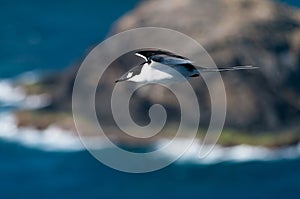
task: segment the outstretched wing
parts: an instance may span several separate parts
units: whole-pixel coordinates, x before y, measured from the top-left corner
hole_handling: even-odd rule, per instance
[[[171,52],[157,49],[158,50],[144,50],[138,51],[134,54],[137,56],[141,57],[147,61],[151,61],[152,60],[161,63],[161,64],[172,65],[184,64],[191,63],[191,62],[188,58],[172,53]]]
[[[151,60],[158,62],[162,64],[169,65],[176,65],[187,64],[191,64],[192,62],[188,59],[166,55],[160,54],[162,55],[154,55],[150,57],[150,61]]]

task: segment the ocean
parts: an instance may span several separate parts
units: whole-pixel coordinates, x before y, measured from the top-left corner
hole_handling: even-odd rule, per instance
[[[299,198],[300,192],[300,146],[279,149],[274,151],[261,147],[254,147],[245,145],[225,148],[217,146],[205,160],[198,160],[193,146],[176,162],[160,170],[148,173],[138,174],[123,173],[110,168],[97,161],[82,145],[80,141],[69,133],[53,125],[43,131],[32,128],[18,128],[12,112],[19,109],[32,109],[47,104],[47,98],[43,96],[27,96],[22,89],[14,86],[15,81],[30,81],[38,79],[40,75],[61,70],[81,59],[91,46],[96,44],[107,36],[109,28],[114,21],[137,4],[138,0],[120,1],[87,1],[81,0],[65,2],[48,0],[42,1],[31,0],[22,2],[17,0],[7,1],[1,0],[0,8],[0,120],[0,198],[112,198],[248,198]],[[286,1],[296,6],[300,6],[298,1]],[[38,100],[36,107],[30,106],[32,100]],[[172,151],[168,151],[165,157],[172,156]]]
[[[142,174],[130,174],[117,171],[109,168],[101,164],[96,160],[86,151],[66,152],[48,152],[8,142],[0,141],[1,155],[1,198],[105,198],[222,198],[299,198],[300,191],[299,186],[300,173],[299,169],[300,165],[300,158],[290,160],[284,159],[273,161],[226,162],[205,165],[189,163],[183,164],[173,164],[161,170],[155,172]]]

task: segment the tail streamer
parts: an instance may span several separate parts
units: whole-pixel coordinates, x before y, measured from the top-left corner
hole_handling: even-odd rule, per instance
[[[199,72],[220,72],[229,71],[242,70],[246,70],[257,69],[259,68],[254,66],[248,65],[246,66],[240,66],[228,67],[214,68],[210,68],[198,67]]]

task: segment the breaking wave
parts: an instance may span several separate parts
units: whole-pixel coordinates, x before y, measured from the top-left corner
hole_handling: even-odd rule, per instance
[[[52,125],[42,131],[31,127],[22,128],[18,128],[16,119],[12,113],[0,113],[0,138],[7,141],[16,142],[28,147],[32,147],[47,151],[74,151],[85,150],[84,146],[77,135],[72,131],[64,130],[54,125]],[[201,142],[194,142],[194,143],[177,162],[178,163],[193,162],[191,163],[208,164],[226,161],[248,161],[259,160],[264,161],[280,159],[295,158],[300,157],[300,145],[278,149],[269,149],[264,147],[244,145],[229,147],[224,147],[216,145],[209,155],[203,159],[198,158],[201,147]],[[181,150],[182,143],[187,141],[183,138],[182,138],[175,147],[167,151],[163,151],[161,154],[167,158],[173,155],[177,155],[176,150]],[[96,149],[107,149],[105,142],[99,144],[100,139],[96,140],[91,138],[90,149],[93,145],[93,140]],[[157,145],[158,148],[170,142],[170,140],[161,140]]]
[[[298,158],[300,155],[300,144],[294,146],[286,147],[275,149],[271,149],[264,147],[260,146],[240,145],[228,147],[224,147],[219,145],[214,146],[213,150],[204,158],[199,159],[199,153],[202,147],[201,142],[196,142],[196,140],[178,161],[178,163],[187,162],[191,162],[195,163],[206,164],[217,163],[227,161],[241,162],[246,161],[253,161],[257,160],[262,161],[268,161],[282,159],[289,159]],[[177,145],[173,148],[167,151],[164,151],[165,155],[169,156],[176,155],[176,150],[182,150],[181,147],[182,146],[181,142],[185,142],[185,139],[181,139]],[[165,140],[160,143],[163,145],[169,141]]]
[[[83,150],[84,148],[79,139],[75,134],[71,131],[64,130],[54,125],[50,126],[44,130],[40,130],[30,127],[22,128],[18,128],[16,119],[12,113],[0,113],[0,138],[6,140],[6,141],[17,142],[24,145],[29,147],[33,147],[44,150],[51,151],[70,151]]]
[[[47,94],[31,95],[26,95],[26,93],[24,89],[19,86],[15,85],[15,81],[14,81],[10,79],[3,79],[5,80],[0,80],[0,108],[9,107],[14,107],[24,109],[33,109],[40,108],[46,106],[50,103],[50,98]],[[20,79],[16,79],[19,81],[25,81],[25,77],[21,75]]]

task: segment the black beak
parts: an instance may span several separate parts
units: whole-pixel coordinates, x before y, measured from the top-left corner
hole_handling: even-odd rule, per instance
[[[126,77],[127,73],[126,74],[119,78],[120,79],[115,80],[115,83],[121,82],[124,81],[125,81],[129,78]]]
[[[127,79],[120,78],[120,79],[115,80],[115,83],[122,82],[122,81],[126,81]]]

